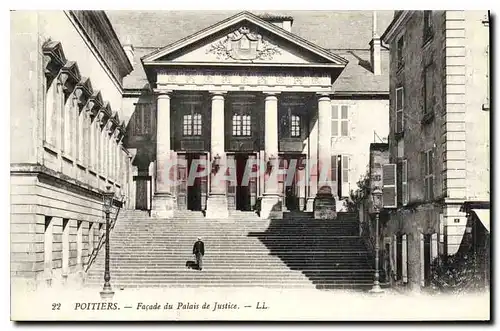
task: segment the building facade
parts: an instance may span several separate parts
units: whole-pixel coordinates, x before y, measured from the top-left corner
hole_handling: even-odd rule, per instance
[[[466,215],[459,210],[465,201],[489,201],[489,152],[489,34],[488,11],[398,11],[382,37],[390,48],[390,130],[389,141],[390,163],[384,170],[384,207],[391,210],[391,218],[384,230],[384,235],[396,247],[402,243],[403,249],[393,249],[395,260],[403,260],[411,287],[427,286],[430,281],[430,264],[439,254],[451,255],[456,253],[462,240],[466,225]],[[402,273],[396,272],[398,280],[402,280]]]
[[[24,284],[55,284],[79,280],[104,231],[102,194],[108,187],[115,192],[116,204],[128,209],[149,210],[154,217],[167,218],[186,210],[201,211],[210,219],[227,217],[233,210],[258,212],[262,218],[280,218],[284,211],[312,211],[319,218],[332,218],[345,208],[343,202],[368,167],[369,145],[377,135],[388,136],[388,55],[377,32],[388,25],[393,12],[305,12],[283,15],[241,13],[169,12],[153,13],[85,11],[18,11],[11,14],[11,69],[16,73],[11,80],[11,278]],[[154,35],[143,24],[145,18],[155,22],[163,33]],[[347,21],[357,23],[355,29],[345,29]],[[284,174],[287,170],[291,179],[288,183]]]
[[[228,17],[168,45],[144,45],[146,38],[136,41],[141,45],[125,45],[135,69],[129,78],[122,106],[132,118],[127,132],[127,146],[134,154],[136,194],[135,208],[151,210],[155,217],[173,217],[176,211],[188,210],[203,211],[208,218],[228,217],[232,210],[256,211],[264,218],[281,217],[284,210],[314,211],[318,218],[334,218],[334,213],[345,208],[343,202],[356,187],[357,181],[367,170],[370,143],[375,135],[388,136],[388,52],[382,46],[377,31],[376,19],[370,11],[362,16],[370,37],[361,48],[326,49],[294,34],[295,25],[293,16],[259,15],[244,12]],[[110,14],[126,40],[131,33],[127,25],[134,14]],[[182,13],[174,16],[188,26],[197,19],[182,21]],[[284,175],[286,171],[294,179],[287,182]]]
[[[69,281],[81,274],[87,261],[103,230],[102,193],[108,185],[116,194],[116,200],[128,202],[131,195],[132,169],[128,151],[122,145],[127,126],[122,122],[120,108],[123,90],[122,79],[133,69],[104,12],[72,11],[37,12],[33,11],[16,11],[11,13],[11,66],[13,73],[11,80],[11,270],[12,279],[31,283]]]

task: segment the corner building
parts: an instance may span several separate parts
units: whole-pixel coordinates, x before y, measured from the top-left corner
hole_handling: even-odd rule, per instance
[[[490,201],[490,151],[489,138],[490,134],[489,57],[489,15],[487,11],[396,11],[394,19],[381,38],[390,45],[390,130],[389,141],[390,165],[384,166],[387,178],[397,178],[396,182],[388,182],[386,208],[391,210],[391,219],[384,230],[387,242],[392,240],[393,268],[397,279],[415,288],[429,286],[431,277],[430,263],[440,255],[454,255],[459,249],[466,230],[467,216],[461,209],[465,201],[475,202]]]
[[[116,193],[115,202],[130,201],[133,194],[131,155],[122,143],[127,130],[121,107],[123,91],[123,77],[129,74],[133,69],[105,13],[90,11],[16,11],[11,13],[11,66],[13,73],[11,80],[11,144],[10,167],[11,221],[10,225],[11,275],[13,280],[51,283],[79,280],[90,257],[104,231],[103,202],[102,193],[108,186]]]

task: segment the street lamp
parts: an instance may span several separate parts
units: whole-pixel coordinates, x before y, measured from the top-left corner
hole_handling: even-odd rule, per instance
[[[109,245],[110,215],[113,201],[114,193],[110,190],[111,186],[107,186],[106,191],[102,193],[103,195],[103,208],[106,218],[105,248],[105,261],[104,284],[103,289],[100,293],[102,299],[112,299],[114,294],[111,288],[110,282],[109,257],[109,252],[110,248]]]
[[[373,205],[373,209],[375,213],[376,221],[376,226],[375,257],[375,272],[374,283],[372,288],[369,292],[376,293],[380,293],[384,291],[380,288],[379,279],[379,222],[379,217],[380,211],[382,207],[382,192],[377,186],[372,193]]]

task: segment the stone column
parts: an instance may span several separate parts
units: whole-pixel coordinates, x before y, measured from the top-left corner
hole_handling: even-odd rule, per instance
[[[316,197],[317,192],[318,176],[318,162],[317,164],[318,156],[318,117],[317,106],[311,109],[311,117],[309,121],[311,129],[310,129],[308,145],[309,145],[307,164],[305,172],[307,186],[306,212],[314,212],[314,201]]]
[[[318,95],[318,173],[318,189],[315,201],[314,202],[314,217],[321,219],[331,219],[336,217],[335,199],[332,194],[331,175],[332,166],[331,165],[332,147],[331,140],[331,101],[329,95]]]
[[[152,216],[156,218],[169,218],[173,217],[173,210],[174,204],[168,177],[170,168],[172,165],[170,143],[170,91],[157,90],[156,129],[156,158],[155,181],[155,188],[152,205]]]
[[[281,196],[278,186],[279,157],[278,152],[278,100],[276,94],[267,93],[265,99],[265,161],[267,165],[265,182],[264,183],[264,191],[261,203],[260,217],[265,219],[274,218],[282,218],[283,212],[282,213]]]
[[[226,166],[224,120],[224,97],[222,92],[214,92],[212,95],[211,120],[211,170],[210,192],[207,201],[206,218],[228,218],[228,207],[226,193],[226,182],[224,179],[225,166]],[[219,163],[219,167],[212,166],[217,162]]]

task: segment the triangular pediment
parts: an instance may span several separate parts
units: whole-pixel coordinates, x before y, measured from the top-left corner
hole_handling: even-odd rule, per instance
[[[156,51],[148,55],[142,59],[144,64],[157,64],[208,63],[220,63],[229,64],[234,63],[273,64],[314,64],[329,65],[337,67],[343,67],[348,63],[345,59],[305,40],[291,33],[248,12],[243,12]]]

